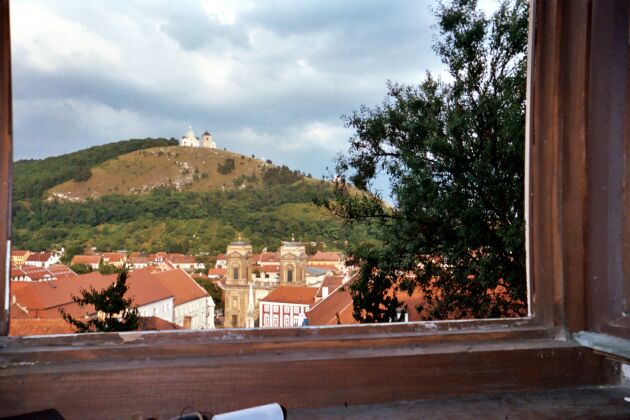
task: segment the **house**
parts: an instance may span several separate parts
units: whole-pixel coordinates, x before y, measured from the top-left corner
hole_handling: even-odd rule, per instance
[[[67,277],[76,276],[77,274],[68,267],[61,264],[48,266],[48,268],[25,265],[21,267],[11,266],[10,275],[10,281],[49,281]]]
[[[59,310],[62,309],[74,317],[87,319],[98,315],[94,307],[90,305],[82,307],[72,300],[72,296],[80,295],[81,290],[86,290],[92,287],[97,290],[105,289],[116,280],[117,275],[110,275],[104,276],[96,272],[44,282],[17,282],[12,286],[11,295],[11,302],[21,307],[23,312],[28,314],[29,318],[42,319],[61,319]],[[137,308],[140,315],[146,317],[155,316],[169,322],[173,321],[173,295],[166,288],[147,273],[140,273],[136,272],[130,273],[128,280],[128,290],[125,296],[133,300],[133,306]]]
[[[173,295],[174,299],[173,305],[174,317],[173,322],[178,325],[186,329],[209,329],[214,328],[214,314],[215,304],[211,296],[189,275],[182,269],[176,269],[151,274],[159,282]]]
[[[127,261],[128,265],[131,269],[140,269],[148,267],[151,263],[151,262],[147,256],[137,255],[139,256],[130,255],[130,256]]]
[[[216,257],[215,268],[227,268],[227,263],[226,254],[222,253],[223,254],[218,254]]]
[[[125,253],[121,252],[107,252],[102,254],[102,260],[104,264],[112,265],[118,268],[122,268],[125,264],[127,258]]]
[[[71,265],[85,265],[89,267],[94,270],[98,269],[102,260],[102,255],[74,255],[71,261]]]
[[[47,252],[43,252],[39,253],[30,253],[23,264],[38,267],[47,267],[53,264],[57,264],[59,261],[59,257],[53,253]]]
[[[307,264],[310,266],[318,266],[333,267],[342,272],[345,264],[345,258],[342,252],[326,252],[318,251],[316,254],[308,257]]]
[[[197,269],[205,269],[205,264],[196,261],[196,259],[194,256],[181,254],[167,254],[166,259],[176,268],[180,268],[186,271],[191,272]]]
[[[284,328],[300,325],[300,320],[304,318],[315,302],[315,296],[318,290],[317,288],[301,286],[280,286],[274,290],[259,302],[259,319],[261,328],[272,327],[277,327]]]
[[[225,277],[227,274],[227,269],[223,268],[209,268],[207,277],[210,279],[219,279]]]
[[[26,250],[11,250],[11,264],[18,267],[22,265],[26,262],[26,260],[30,254],[30,252]]]

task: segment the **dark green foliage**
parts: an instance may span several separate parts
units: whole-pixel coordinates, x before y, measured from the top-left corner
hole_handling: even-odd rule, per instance
[[[437,9],[440,37],[436,47],[454,82],[442,82],[428,74],[418,86],[389,85],[388,97],[382,105],[371,109],[365,107],[346,118],[347,125],[355,130],[348,153],[340,159],[337,170],[341,177],[336,189],[336,200],[326,202],[329,209],[355,223],[367,222],[380,226],[382,234],[374,242],[360,244],[353,249],[354,261],[361,269],[359,279],[350,286],[354,301],[354,317],[362,322],[379,322],[392,319],[401,305],[389,290],[422,291],[428,300],[419,313],[426,319],[521,316],[526,314],[526,281],[524,235],[524,157],[525,83],[528,5],[524,0],[504,1],[491,19],[486,19],[474,1],[456,0]],[[383,206],[379,196],[370,191],[370,185],[380,173],[389,178],[395,203],[393,209]],[[364,193],[358,195],[348,187],[348,181]]]
[[[101,260],[101,262],[98,269],[99,273],[105,275],[117,273],[119,271],[117,267],[113,265],[104,263]]]
[[[61,156],[47,158],[42,160],[18,160],[13,167],[13,197],[15,201],[27,199],[38,199],[42,197],[43,192],[54,186],[69,180],[85,181],[90,178],[80,179],[75,179],[76,176],[84,178],[91,167],[121,155],[135,151],[153,147],[178,145],[177,141],[160,138],[161,139],[135,139],[116,142],[105,145],[97,146]]]
[[[303,177],[299,171],[293,171],[285,165],[278,167],[268,167],[263,171],[262,180],[265,185],[281,185],[292,184],[303,179]]]
[[[75,265],[70,265],[69,268],[73,271],[78,274],[84,274],[92,272],[92,268],[85,264],[73,264]]]
[[[215,310],[223,310],[224,306],[223,297],[223,292],[220,287],[210,280],[208,279],[201,279],[197,278],[195,280],[199,285],[205,289],[212,298],[215,304]]]
[[[131,331],[139,329],[139,323],[138,310],[132,307],[133,303],[131,299],[123,298],[128,288],[126,284],[127,276],[127,272],[123,270],[118,275],[116,282],[103,290],[97,291],[92,287],[88,290],[81,290],[81,297],[73,296],[73,301],[77,303],[82,307],[88,305],[93,305],[99,316],[84,322],[78,320],[61,310],[63,318],[76,329],[78,333],[95,332]]]
[[[265,187],[254,187],[238,191],[178,192],[170,188],[158,188],[144,195],[110,195],[95,200],[89,199],[84,202],[52,202],[35,201],[31,204],[13,203],[13,240],[16,246],[34,250],[48,250],[54,245],[63,246],[73,255],[95,246],[100,251],[123,249],[150,252],[162,251],[192,253],[206,252],[215,253],[225,252],[227,244],[241,233],[250,240],[257,249],[276,247],[296,233],[305,241],[325,242],[328,249],[341,249],[345,240],[353,242],[368,235],[368,228],[361,226],[344,226],[342,221],[328,215],[312,204],[313,197],[331,197],[332,191],[331,185],[303,181],[288,185],[273,185]]]
[[[224,175],[226,175],[232,172],[235,168],[235,162],[233,158],[228,158],[222,163],[224,164],[218,164],[217,167],[218,172]]]
[[[84,167],[79,169],[73,177],[72,179],[77,182],[82,182],[86,181],[90,179],[92,175],[90,168]]]

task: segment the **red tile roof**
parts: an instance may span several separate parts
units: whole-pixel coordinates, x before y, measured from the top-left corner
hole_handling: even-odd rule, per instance
[[[283,303],[302,304],[313,305],[315,300],[315,295],[317,292],[318,288],[313,287],[293,286],[282,286],[275,289],[262,300],[266,302]]]
[[[63,334],[69,334],[75,332],[73,328],[64,320],[62,318],[50,319],[15,319],[12,315],[9,326],[9,336],[25,336],[40,335]]]
[[[190,255],[174,254],[170,255],[169,255],[168,259],[171,263],[176,264],[194,264],[196,261],[195,257]]]
[[[267,262],[265,263],[274,262],[279,262],[279,253],[275,252],[264,252],[260,254],[260,262]]]
[[[28,256],[26,261],[37,262],[44,262],[48,261],[51,257],[53,253],[43,252],[41,253],[35,253],[31,254]]]
[[[118,252],[110,252],[108,253],[103,253],[102,256],[105,261],[110,263],[114,263],[119,262],[124,260],[126,256],[124,253]]]
[[[209,296],[208,295],[207,291],[200,286],[186,272],[180,269],[171,270],[152,274],[154,278],[164,286],[174,297],[174,306],[183,304],[189,301]]]
[[[324,252],[318,251],[316,254],[308,257],[308,261],[322,261],[339,262],[343,260],[343,254],[340,252]]]
[[[341,287],[332,292],[328,297],[322,300],[316,305],[306,314],[310,325],[320,326],[327,325],[348,324],[358,324],[352,315],[353,311],[352,297],[346,287]]]
[[[213,276],[226,276],[227,274],[227,269],[223,268],[210,268],[208,271],[208,277]]]
[[[95,264],[99,264],[101,260],[102,257],[99,255],[76,255],[72,258],[71,263],[71,265],[81,264],[90,265]]]

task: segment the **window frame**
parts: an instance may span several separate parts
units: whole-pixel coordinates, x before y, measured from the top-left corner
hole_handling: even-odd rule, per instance
[[[526,236],[530,316],[524,318],[445,321],[392,324],[346,325],[324,327],[296,328],[288,328],[281,334],[263,329],[249,330],[209,330],[197,333],[208,342],[234,339],[244,334],[252,340],[272,344],[299,338],[306,346],[322,338],[344,337],[350,342],[360,346],[362,342],[388,338],[383,342],[402,341],[414,337],[419,340],[447,341],[452,334],[466,335],[474,341],[492,340],[498,336],[524,339],[556,336],[587,329],[585,305],[586,298],[585,271],[579,262],[587,256],[584,240],[575,240],[575,234],[563,227],[583,227],[589,225],[585,211],[587,174],[584,154],[586,150],[588,103],[584,95],[575,94],[587,87],[591,22],[590,2],[570,4],[561,1],[531,1],[527,93],[526,138]],[[0,164],[0,239],[0,255],[7,255],[10,241],[11,177],[11,160],[12,156],[10,35],[8,21],[9,0],[0,0]],[[53,346],[73,340],[73,345],[93,347],[97,343],[125,336],[124,332],[106,334],[24,338],[0,337],[0,345],[8,343],[19,348],[37,343]],[[165,333],[137,332],[133,334],[151,336],[151,343],[145,350],[150,352],[152,346],[169,345],[191,335],[182,331]],[[8,274],[1,279],[0,302],[5,302],[0,313],[0,336],[8,335]],[[0,258],[0,272],[8,273],[8,259]],[[584,235],[583,229],[578,229],[578,235]]]

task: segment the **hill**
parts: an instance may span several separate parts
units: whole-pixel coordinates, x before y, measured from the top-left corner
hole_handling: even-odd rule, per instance
[[[48,189],[56,185],[75,178],[80,179],[94,166],[124,154],[138,150],[155,147],[176,145],[178,140],[161,138],[155,139],[148,138],[126,140],[97,146],[71,153],[39,160],[20,160],[15,162],[13,166],[13,200],[29,200],[41,198],[42,194]]]
[[[272,166],[268,163],[255,158],[244,156],[236,153],[214,149],[170,146],[144,149],[121,155],[92,167],[90,176],[83,180],[70,179],[49,189],[46,193],[47,198],[57,198],[63,200],[82,201],[89,197],[96,198],[111,194],[119,194],[123,195],[145,193],[159,187],[171,187],[179,191],[188,191],[201,192],[222,189],[244,188],[248,185],[259,185],[263,171]]]
[[[346,241],[357,242],[369,236],[365,228],[348,227],[312,202],[317,198],[330,197],[332,186],[327,182],[314,180],[297,171],[226,151],[172,146],[164,138],[146,141],[119,142],[38,161],[16,162],[15,181],[16,199],[13,206],[13,244],[20,249],[43,250],[63,247],[72,255],[94,247],[103,251],[121,249],[152,252],[162,250],[171,252],[208,253],[224,252],[227,244],[240,234],[251,241],[257,250],[267,247],[272,250],[293,235],[302,241],[325,243],[329,249],[341,249]],[[75,171],[62,170],[64,163]],[[36,183],[34,188],[26,188],[32,180]]]

